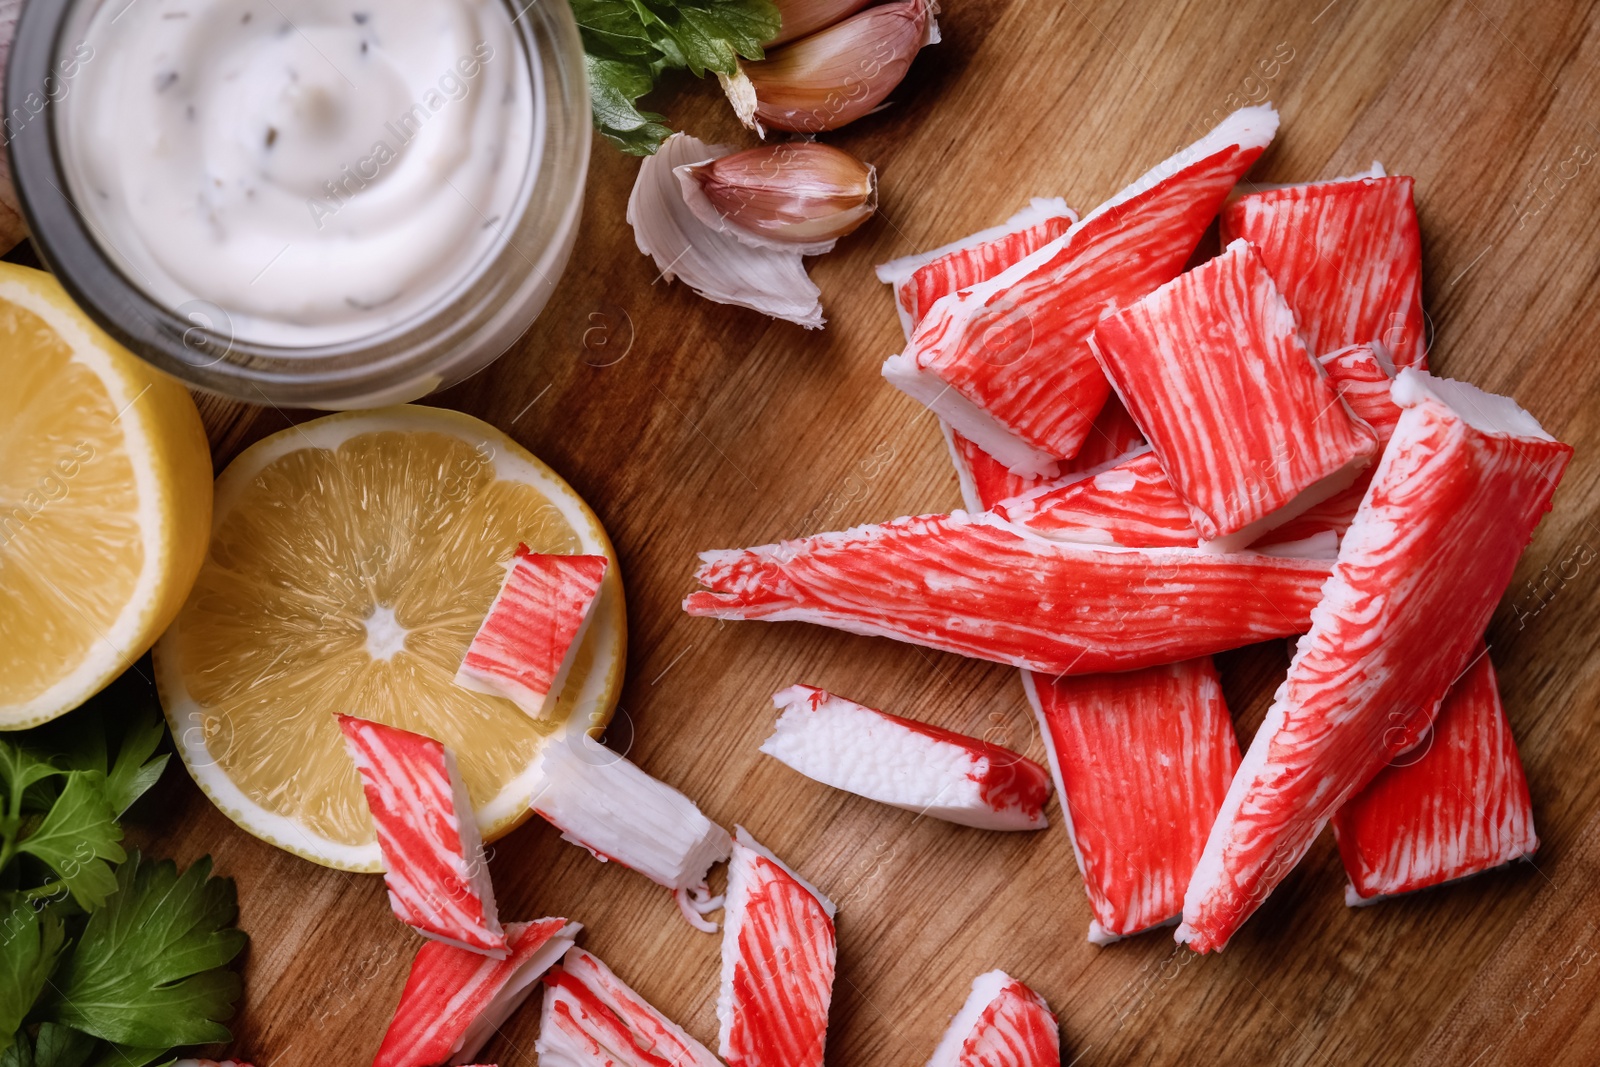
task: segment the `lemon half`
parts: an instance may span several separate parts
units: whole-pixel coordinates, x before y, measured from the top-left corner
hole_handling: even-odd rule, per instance
[[[196,405],[183,387],[123,349],[77,309],[53,277],[41,271],[0,263],[0,506],[0,729],[22,729],[55,717],[81,704],[142,655],[179,609],[200,564],[210,524],[212,487],[210,452]]]
[[[435,737],[454,751],[486,841],[502,835],[526,818],[538,784],[537,757],[544,740],[562,730],[603,728],[616,703],[625,659],[625,613],[616,556],[598,519],[567,483],[504,434],[470,416],[433,408],[405,406],[330,416],[280,432],[243,452],[218,479],[210,548],[188,601],[155,650],[157,682],[179,751],[197,782],[223,812],[250,833],[315,862],[348,870],[381,870],[381,858],[355,767],[346,752],[334,714],[349,713]],[[457,687],[451,680],[503,579],[506,564],[520,541],[538,552],[605,555],[612,561],[567,682],[547,719],[534,720],[509,701]]]

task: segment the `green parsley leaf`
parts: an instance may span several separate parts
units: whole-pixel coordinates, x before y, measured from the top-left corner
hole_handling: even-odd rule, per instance
[[[107,799],[118,818],[159,779],[169,756],[153,757],[165,734],[165,723],[155,691],[132,669],[75,712],[29,733],[34,751],[61,769],[97,771],[106,776]]]
[[[62,924],[53,912],[36,908],[32,903],[16,898],[0,917],[0,1052],[9,1048],[38,997],[47,984],[63,945],[64,935]]]
[[[35,1067],[32,1049],[32,1044],[25,1032],[18,1032],[13,1037],[13,1042],[0,1055],[0,1067]]]
[[[643,66],[625,61],[601,59],[586,55],[585,60],[588,69],[592,111],[596,128],[629,155],[651,155],[672,131],[664,123],[664,116],[639,110],[634,102],[653,87],[653,77]]]
[[[34,1048],[34,1067],[83,1067],[95,1052],[100,1043],[93,1036],[62,1026],[47,1022],[41,1024]]]
[[[66,784],[51,810],[39,825],[20,839],[16,851],[31,854],[52,868],[77,902],[86,909],[99,908],[116,888],[116,878],[108,862],[121,862],[126,856],[118,842],[123,834],[106,795],[106,776],[96,771],[71,771],[66,774]]]
[[[232,926],[238,912],[232,880],[210,877],[211,859],[202,857],[181,874],[171,861],[144,862],[136,851],[116,871],[117,888],[101,909],[92,913],[79,940],[64,956],[45,1007],[46,1018],[113,1042],[148,1049],[227,1041],[231,1034],[221,1022],[230,1017],[241,990],[239,975],[223,968],[246,946],[246,934]]]
[[[176,1062],[176,1058],[171,1055],[172,1049],[141,1049],[126,1045],[106,1044],[101,1055],[94,1060],[92,1067],[144,1067],[159,1061],[163,1067],[169,1067]]]

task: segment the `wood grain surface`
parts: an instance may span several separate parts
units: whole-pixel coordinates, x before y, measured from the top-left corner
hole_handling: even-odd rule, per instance
[[[597,143],[576,255],[548,310],[516,349],[482,374],[428,401],[470,412],[509,432],[571,480],[607,523],[623,564],[632,624],[627,682],[611,741],[728,826],[741,822],[839,903],[839,962],[827,1061],[850,1067],[923,1063],[976,973],[1000,966],[1040,990],[1060,1016],[1067,1060],[1087,1064],[1591,1064],[1600,1056],[1600,739],[1595,732],[1600,611],[1600,315],[1600,5],[1540,0],[1311,1],[949,0],[943,43],[923,53],[889,108],[829,138],[880,168],[881,215],[814,266],[830,323],[820,334],[701,301],[637,253],[622,214],[637,163]],[[1253,176],[1285,182],[1350,173],[1374,160],[1417,179],[1435,370],[1517,398],[1578,453],[1488,635],[1526,767],[1543,844],[1534,862],[1377,907],[1347,909],[1338,859],[1327,834],[1220,957],[1191,958],[1160,931],[1101,949],[1084,941],[1090,913],[1055,801],[1044,833],[993,835],[920,818],[813,784],[756,751],[772,722],[769,694],[798,680],[1043,755],[1014,670],[797,624],[719,623],[682,614],[696,553],[958,506],[957,487],[932,417],[880,380],[878,365],[900,342],[889,298],[870,267],[999,221],[1035,195],[1060,195],[1085,211],[1237,106],[1270,98],[1282,111],[1283,130]],[[138,813],[135,840],[185,861],[207,852],[240,884],[247,990],[232,1051],[263,1067],[367,1063],[385,1028],[418,941],[389,916],[380,879],[320,869],[236,831],[176,769]],[[700,1039],[714,1043],[718,941],[681,923],[667,893],[528,824],[495,846],[492,868],[503,916],[568,915],[586,924],[585,944]],[[1288,662],[1283,642],[1218,657],[1242,741],[1251,737]],[[653,103],[706,140],[749,142],[712,86],[685,80]],[[312,415],[203,401],[219,468],[246,443]],[[536,1007],[515,1015],[480,1059],[506,1067],[535,1064]]]

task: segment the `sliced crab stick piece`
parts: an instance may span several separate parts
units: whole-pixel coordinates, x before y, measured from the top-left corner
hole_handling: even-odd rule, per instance
[[[736,827],[728,878],[717,1013],[719,1020],[719,1053],[730,1067],[821,1067],[836,963],[835,906],[817,889],[753,839],[743,827]]]
[[[996,276],[941,299],[927,311],[905,351],[884,363],[884,376],[1017,474],[1054,474],[1056,461],[1076,456],[1109,394],[1109,386],[1087,348],[1087,339],[1107,305],[1127,306],[1179,274],[1232,187],[1272,139],[1278,124],[1277,112],[1264,105],[1234,112],[1203,138],[1145,174],[1051,242]]]
[[[1056,1021],[1043,997],[999,969],[978,976],[973,982],[969,997],[949,1026],[926,1067],[1060,1067],[1060,1037]]]
[[[573,944],[581,925],[561,918],[547,918],[532,922],[507,924],[505,930],[510,952],[504,960],[496,960],[440,943],[426,943],[416,956],[394,1017],[373,1062],[373,1067],[436,1067],[440,1064],[467,1064],[529,994],[536,982]]]
[[[1185,659],[1306,630],[1330,562],[1269,557],[1254,553],[1213,553],[1197,548],[1105,548],[1050,540],[994,516],[957,514],[916,517],[749,549],[703,552],[697,578],[706,587],[683,602],[688,614],[720,618],[806,621],[862,634],[875,635],[1055,675],[1127,670]]]
[[[1216,671],[1208,657],[1123,673],[1057,678],[1025,673],[1023,686],[1038,719],[1061,800],[1062,809],[1093,914],[1088,939],[1099,945],[1173,921],[1182,910],[1183,895],[1241,757]]]
[[[995,515],[1049,538],[1089,544],[1118,545],[1133,548],[1196,546],[1199,540],[1186,503],[1177,494],[1155,454],[1147,449],[1099,472],[1062,479],[995,506]]]
[[[501,588],[466,653],[455,678],[457,686],[510,699],[531,717],[540,718],[559,694],[586,630],[608,565],[607,557],[539,554],[519,544]]]
[[[1055,480],[1035,475],[1016,475],[972,442],[941,422],[941,427],[956,471],[964,505],[970,511],[983,511],[1046,485],[1056,485],[1075,480],[1075,475],[1107,466],[1145,445],[1140,432],[1120,400],[1113,396],[1107,400],[1079,453],[1072,460],[1060,462],[1061,476]]]
[[[875,271],[879,280],[892,286],[897,313],[908,339],[923,315],[939,298],[992,277],[1066,232],[1079,216],[1060,198],[1034,198],[1029,206],[999,225],[932,250],[903,257],[878,266]]]
[[[979,829],[1011,831],[1043,829],[1047,824],[1043,809],[1050,793],[1050,776],[1044,768],[1017,753],[985,741],[860,705],[810,685],[794,685],[773,695],[773,703],[781,712],[775,731],[760,750],[815,781],[912,812]]]
[[[1178,939],[1198,951],[1219,950],[1304,854],[1330,817],[1429,728],[1442,698],[1473,652],[1572,454],[1511,400],[1413,370],[1401,371],[1391,394],[1404,412],[1341,550],[1308,634],[1300,639],[1291,666],[1231,785],[1188,890]]]
[[[1237,240],[1218,256],[1099,323],[1089,346],[1145,434],[1203,538],[1223,548],[1243,547],[1269,528],[1352,484],[1378,451],[1374,432],[1353,416],[1298,338],[1293,315],[1254,250]]]
[[[1398,756],[1333,816],[1332,824],[1349,881],[1346,903],[1357,905],[1454,881],[1534,854],[1539,843],[1524,769],[1500,698],[1495,672],[1485,649],[1480,647],[1466,671],[1451,687],[1435,719],[1431,735],[1411,751]]]
[[[450,750],[432,738],[343,714],[338,721],[362,781],[364,793],[377,830],[390,903],[395,915],[425,936],[458,947],[503,958],[507,950],[473,807]]]
[[[541,790],[531,803],[534,811],[561,831],[563,839],[584,848],[601,861],[614,861],[637,872],[672,891],[686,919],[698,928],[711,933],[717,928],[698,916],[715,905],[705,885],[710,866],[729,857],[731,844],[728,832],[706,818],[688,797],[584,734],[568,734],[549,740],[540,756]]]
[[[712,1053],[628,987],[598,958],[575,947],[546,976],[540,1035],[535,1047],[543,1067],[722,1067]]]
[[[1411,178],[1379,176],[1323,182],[1265,190],[1241,196],[1225,206],[1220,221],[1225,240],[1244,239],[1255,245],[1281,292],[1298,315],[1301,333],[1309,350],[1318,356],[1346,345],[1376,341],[1388,346],[1397,367],[1425,369],[1426,345],[1422,307],[1420,238]]]

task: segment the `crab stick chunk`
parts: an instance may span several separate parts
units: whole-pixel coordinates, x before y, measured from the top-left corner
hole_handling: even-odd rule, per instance
[[[467,650],[455,678],[457,686],[510,699],[531,717],[540,718],[559,694],[586,631],[609,562],[604,556],[538,554],[519,544],[501,588]]]
[[[373,1063],[373,1067],[435,1067],[445,1063],[467,1064],[531,992],[536,982],[573,944],[581,925],[561,918],[547,918],[533,922],[508,924],[505,929],[510,952],[502,961],[440,943],[425,943],[414,961],[393,1019]]]
[[[1098,324],[1090,347],[1148,439],[1202,536],[1221,548],[1240,547],[1309,506],[1349,486],[1372,461],[1378,445],[1372,429],[1354,417],[1297,336],[1294,317],[1251,247],[1237,240],[1218,256]]]
[[[1426,341],[1422,308],[1420,238],[1411,177],[1379,175],[1269,189],[1241,196],[1226,205],[1220,217],[1224,240],[1245,239],[1256,247],[1278,288],[1298,315],[1301,333],[1309,350],[1317,357],[1347,345],[1379,341],[1392,352],[1396,367],[1426,369]]]
[[[812,686],[794,685],[773,695],[774,705],[782,712],[774,733],[760,750],[818,782],[916,813],[974,828],[1009,831],[1042,829],[1047,823],[1042,809],[1050,793],[1049,773],[1032,761],[998,745],[859,705]]]
[[[1060,1037],[1056,1021],[1043,997],[999,969],[976,977],[965,1005],[952,1021],[926,1067],[1060,1067]]]
[[[1199,540],[1186,503],[1178,496],[1154,452],[1147,449],[1097,473],[1062,479],[995,506],[995,515],[1049,538],[1090,544],[1117,545],[1133,548],[1195,546]]]
[[[1048,485],[1054,486],[1074,481],[1078,475],[1103,468],[1141,448],[1145,444],[1137,426],[1115,395],[1106,401],[1083,446],[1073,460],[1058,463],[1061,473],[1056,480],[1034,475],[1016,475],[972,442],[941,422],[941,428],[956,471],[964,507],[973,512],[990,510],[1000,503]]]
[[[702,1045],[622,982],[601,960],[581,949],[572,948],[546,976],[540,1035],[535,1047],[542,1067],[721,1067],[719,1061]]]
[[[1092,907],[1089,940],[1099,945],[1170,922],[1181,912],[1184,893],[1241,756],[1216,672],[1208,657],[1136,671],[1054,679],[1036,674],[1024,675],[1024,688],[1039,720],[1077,862]]]
[[[729,833],[705,817],[688,797],[584,734],[568,734],[551,739],[543,749],[540,762],[541,788],[531,804],[535,812],[562,832],[563,839],[584,848],[602,862],[615,861],[672,891],[686,919],[698,928],[712,933],[717,929],[695,914],[713,908],[717,902],[707,896],[706,879],[710,866],[729,857]]]
[[[818,890],[753,839],[742,826],[736,829],[727,887],[720,990],[716,1008],[719,1021],[719,1053],[730,1067],[821,1067],[836,960],[835,906]]]
[[[1398,756],[1334,815],[1332,823],[1349,880],[1346,903],[1360,904],[1453,881],[1532,855],[1538,847],[1527,780],[1501,701],[1495,673],[1485,648],[1480,647],[1444,699],[1430,732],[1414,749]]]
[[[382,853],[389,899],[394,914],[425,936],[472,951],[503,957],[507,951],[474,811],[451,752],[435,739],[344,714],[338,721],[360,776]]]
[[[683,604],[688,614],[729,619],[795,620],[889,638],[1054,675],[1126,670],[1180,660],[1304,631],[1331,565],[1328,561],[1276,558],[1254,553],[1215,553],[1197,548],[1111,548],[1051,540],[991,515],[957,514],[911,518],[750,549],[702,553],[697,577],[705,589],[691,594]]]
[[[1278,115],[1264,105],[1235,111],[1203,138],[1157,166],[1053,240],[1000,274],[940,299],[926,313],[905,350],[884,363],[884,376],[1016,474],[1055,474],[1056,462],[1077,455],[1110,391],[1086,344],[1107,305],[1128,305],[1179,274],[1233,185],[1258,157],[1277,131]]]
[[[1428,730],[1445,693],[1469,660],[1572,454],[1511,400],[1411,369],[1398,376],[1392,395],[1404,412],[1340,551],[1307,635],[1301,638],[1288,672],[1233,781],[1186,894],[1178,940],[1199,951],[1219,950],[1304,854],[1331,816]]]

